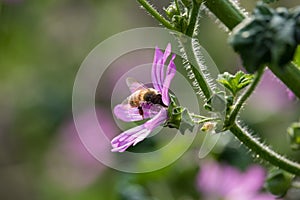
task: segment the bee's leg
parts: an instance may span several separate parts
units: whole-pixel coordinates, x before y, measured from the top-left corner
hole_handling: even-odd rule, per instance
[[[139,113],[142,117],[144,120],[144,114],[143,110],[141,106],[138,106]]]

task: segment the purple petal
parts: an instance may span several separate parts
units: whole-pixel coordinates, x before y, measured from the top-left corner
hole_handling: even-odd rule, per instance
[[[164,67],[167,60],[170,55],[171,51],[171,45],[169,42],[165,50],[164,54],[162,58],[160,72],[160,79],[162,80],[162,84],[163,84],[165,75],[164,72]],[[163,85],[160,86],[163,87]]]
[[[144,124],[145,128],[146,128],[151,131],[155,129],[157,127],[163,123],[167,120],[167,110],[163,108],[162,108],[158,114],[154,116],[151,120],[148,121]]]
[[[164,76],[164,67],[165,63],[170,55],[171,51],[171,44],[169,43],[166,48],[165,52],[163,54],[162,51],[158,48],[156,46],[155,53],[152,68],[152,80],[154,88],[155,89],[162,93],[163,88]]]
[[[296,98],[295,94],[289,89],[287,87],[287,91],[288,97],[290,100],[295,100]]]
[[[151,76],[154,88],[160,92],[162,91],[163,79],[162,80],[160,73],[161,75],[161,68],[163,68],[163,64],[162,66],[161,64],[163,56],[163,52],[157,47],[156,46],[155,53],[152,67],[152,71]]]
[[[167,117],[167,112],[164,108],[160,110],[160,112],[151,119],[144,124],[141,125],[128,130],[115,137],[111,142],[111,144],[113,148],[111,151],[116,152],[124,152],[129,146],[134,145],[143,140],[149,135],[151,131],[157,127],[165,121]]]
[[[124,152],[129,146],[134,145],[146,138],[150,133],[152,131],[145,129],[144,125],[140,125],[140,126],[135,127],[124,132],[114,138],[111,142],[111,144],[113,148],[111,151],[114,152]]]
[[[169,105],[170,101],[168,93],[170,85],[172,80],[175,75],[176,71],[176,67],[174,63],[174,58],[175,60],[176,55],[174,54],[171,59],[167,69],[167,72],[166,77],[163,84],[162,95],[162,100],[165,105]]]
[[[139,113],[139,111],[137,107],[131,107],[130,105],[126,104],[118,104],[114,109],[114,113],[117,118],[123,121],[130,122],[134,121],[138,121],[143,120],[143,118]],[[158,113],[160,109],[156,107],[159,107],[155,105],[150,106],[148,105],[144,105],[146,106],[141,106],[143,107],[144,119],[146,119],[150,118],[154,116]]]

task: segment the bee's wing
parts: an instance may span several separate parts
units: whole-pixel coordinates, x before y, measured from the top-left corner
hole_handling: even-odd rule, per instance
[[[136,81],[134,78],[130,78],[130,77],[126,79],[127,86],[128,86],[131,92],[132,93],[133,93],[138,90],[143,89],[147,89],[147,88],[143,83]]]
[[[129,102],[129,100],[130,96],[128,97],[120,104],[124,106],[124,108],[128,106],[128,109],[130,107]]]
[[[114,110],[114,114],[120,119],[127,122],[135,121],[139,121],[145,119],[151,118],[155,116],[161,110],[161,106],[159,105],[153,105],[149,107],[150,106],[143,106],[143,110],[144,114],[143,116],[141,115],[138,108],[136,107],[132,107],[127,103],[123,103],[115,106]]]

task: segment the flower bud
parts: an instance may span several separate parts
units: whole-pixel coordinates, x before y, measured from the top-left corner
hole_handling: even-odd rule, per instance
[[[300,150],[300,123],[293,123],[287,130],[290,141],[290,147],[294,150]]]
[[[266,188],[273,194],[280,197],[284,196],[290,187],[293,176],[287,172],[280,169],[276,169],[274,168],[269,172],[265,185]]]
[[[171,5],[164,9],[166,14],[170,20],[171,19],[173,18],[173,16],[178,15],[180,14],[177,8],[176,9],[176,5],[172,4]]]

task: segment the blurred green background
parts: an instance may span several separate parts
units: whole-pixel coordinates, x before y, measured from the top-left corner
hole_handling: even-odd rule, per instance
[[[99,200],[106,199],[199,199],[200,195],[195,185],[197,172],[199,168],[197,155],[198,147],[201,143],[202,136],[198,137],[189,151],[180,159],[170,166],[155,172],[143,174],[127,174],[105,167],[88,154],[79,140],[72,121],[72,88],[76,73],[87,54],[100,42],[116,33],[133,28],[148,26],[158,26],[155,20],[144,12],[135,1],[73,0],[1,0],[0,5],[0,167],[0,199],[7,200],[23,199],[21,200],[79,199]],[[288,98],[284,87],[269,74],[242,113],[242,119],[264,139],[280,152],[287,154],[294,159],[300,161],[300,154],[290,150],[285,130],[290,123],[299,119],[299,102]],[[202,45],[210,54],[221,71],[234,72],[242,67],[239,59],[226,42],[228,33],[219,28],[214,19],[208,17],[203,13],[199,38]],[[253,161],[252,156],[233,138],[229,138],[226,145],[212,152],[211,156],[242,168],[244,168]],[[97,96],[97,106],[111,118],[109,91]],[[298,5],[300,1],[285,0],[275,4],[290,7]],[[244,0],[240,2],[250,13],[256,2]],[[154,5],[161,10],[168,5],[168,1],[153,1]],[[113,122],[109,121],[111,129],[118,131]]]

